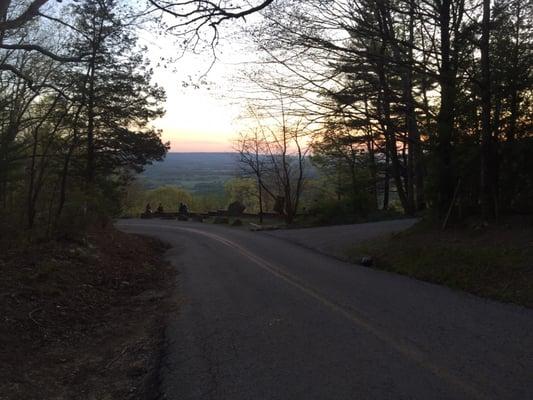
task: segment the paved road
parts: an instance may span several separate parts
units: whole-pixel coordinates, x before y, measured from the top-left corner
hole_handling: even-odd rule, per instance
[[[325,227],[268,231],[270,235],[281,238],[341,259],[346,259],[346,250],[355,243],[402,231],[414,225],[419,219],[400,219],[396,220],[359,224],[340,225]]]
[[[533,312],[520,307],[496,303],[400,276],[351,265],[263,233],[255,233],[218,226],[159,220],[128,220],[117,223],[121,229],[156,236],[173,244],[167,255],[179,270],[179,289],[185,297],[185,303],[171,319],[167,332],[169,343],[161,378],[162,390],[166,399],[294,400],[393,399],[453,400],[470,399],[533,399]]]

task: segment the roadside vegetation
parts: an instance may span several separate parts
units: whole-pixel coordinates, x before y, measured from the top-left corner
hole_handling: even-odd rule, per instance
[[[153,82],[153,72],[138,39],[138,27],[145,21],[128,5],[111,0],[60,2],[7,0],[0,5],[0,308],[2,319],[0,326],[0,397],[8,399],[139,399],[155,392],[158,355],[161,349],[162,329],[161,315],[166,309],[167,290],[173,279],[173,273],[162,260],[164,246],[152,240],[119,233],[111,228],[112,219],[120,214],[126,188],[133,176],[147,164],[164,157],[168,148],[151,123],[163,114],[164,91]]]
[[[372,257],[373,267],[405,275],[426,281],[441,284],[477,295],[505,302],[511,302],[533,308],[533,219],[517,217],[507,219],[486,227],[478,221],[444,230],[423,222],[404,232],[366,242],[346,250],[347,259],[355,263],[360,263],[363,257]]]

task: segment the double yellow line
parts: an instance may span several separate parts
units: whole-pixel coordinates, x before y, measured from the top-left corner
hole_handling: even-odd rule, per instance
[[[269,272],[309,296],[336,313],[341,315],[369,333],[376,337],[405,357],[449,384],[459,389],[470,399],[480,400],[490,398],[483,394],[469,382],[460,378],[446,369],[437,365],[427,358],[423,352],[412,345],[408,345],[379,328],[366,319],[350,306],[339,304],[329,299],[297,277],[278,266],[254,254],[242,246],[219,235],[193,228],[151,224],[128,224],[124,226],[154,227],[171,230],[179,230],[207,237],[228,246],[250,260],[263,269]]]

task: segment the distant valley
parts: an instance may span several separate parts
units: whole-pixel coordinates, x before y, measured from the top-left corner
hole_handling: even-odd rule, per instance
[[[219,193],[223,192],[224,183],[230,179],[240,175],[240,168],[237,153],[168,153],[164,161],[155,163],[147,168],[139,177],[140,182],[146,189],[152,189],[166,185],[177,186],[187,190],[193,194],[202,194]]]

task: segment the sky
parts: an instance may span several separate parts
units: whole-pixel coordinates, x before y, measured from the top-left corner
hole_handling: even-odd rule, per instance
[[[148,56],[154,68],[154,80],[165,89],[167,96],[165,107],[166,115],[162,118],[154,121],[154,126],[162,130],[162,140],[171,142],[171,152],[224,152],[233,151],[233,142],[240,130],[245,128],[239,120],[243,108],[234,98],[236,77],[239,73],[241,62],[245,61],[246,46],[238,40],[223,40],[217,48],[217,59],[214,63],[213,55],[207,51],[197,54],[187,53],[181,58],[167,63],[168,59],[177,57],[179,49],[175,42],[175,38],[146,35],[141,35],[141,39],[148,48]],[[231,27],[225,31],[230,33]]]
[[[239,129],[233,121],[239,116],[239,108],[228,104],[228,100],[219,97],[204,89],[182,88],[179,76],[168,76],[168,74],[161,73],[156,75],[156,81],[163,81],[161,84],[167,92],[167,98],[165,106],[166,114],[163,118],[154,121],[154,125],[162,131],[162,140],[171,142],[171,151],[182,152],[212,152],[231,151],[232,141]]]
[[[148,22],[137,27],[139,45],[147,47],[146,57],[150,60],[154,71],[154,82],[163,87],[166,93],[165,116],[153,121],[153,125],[162,131],[162,141],[171,143],[171,152],[233,152],[233,143],[241,131],[247,128],[240,117],[244,109],[243,102],[234,99],[241,81],[243,63],[248,63],[258,57],[251,44],[240,34],[244,21],[228,20],[219,26],[220,40],[216,48],[217,61],[213,63],[214,58],[210,47],[196,55],[191,51],[182,55],[180,44],[184,38],[168,33],[161,34],[162,26]],[[77,0],[65,0],[59,5],[55,2],[50,2],[44,10],[51,15],[59,16],[63,9]],[[146,5],[146,0],[124,0],[134,10],[143,10]],[[167,14],[163,14],[163,22],[172,25],[176,20]],[[251,24],[261,19],[258,15],[248,16],[246,23]],[[202,31],[210,40],[210,31]]]

